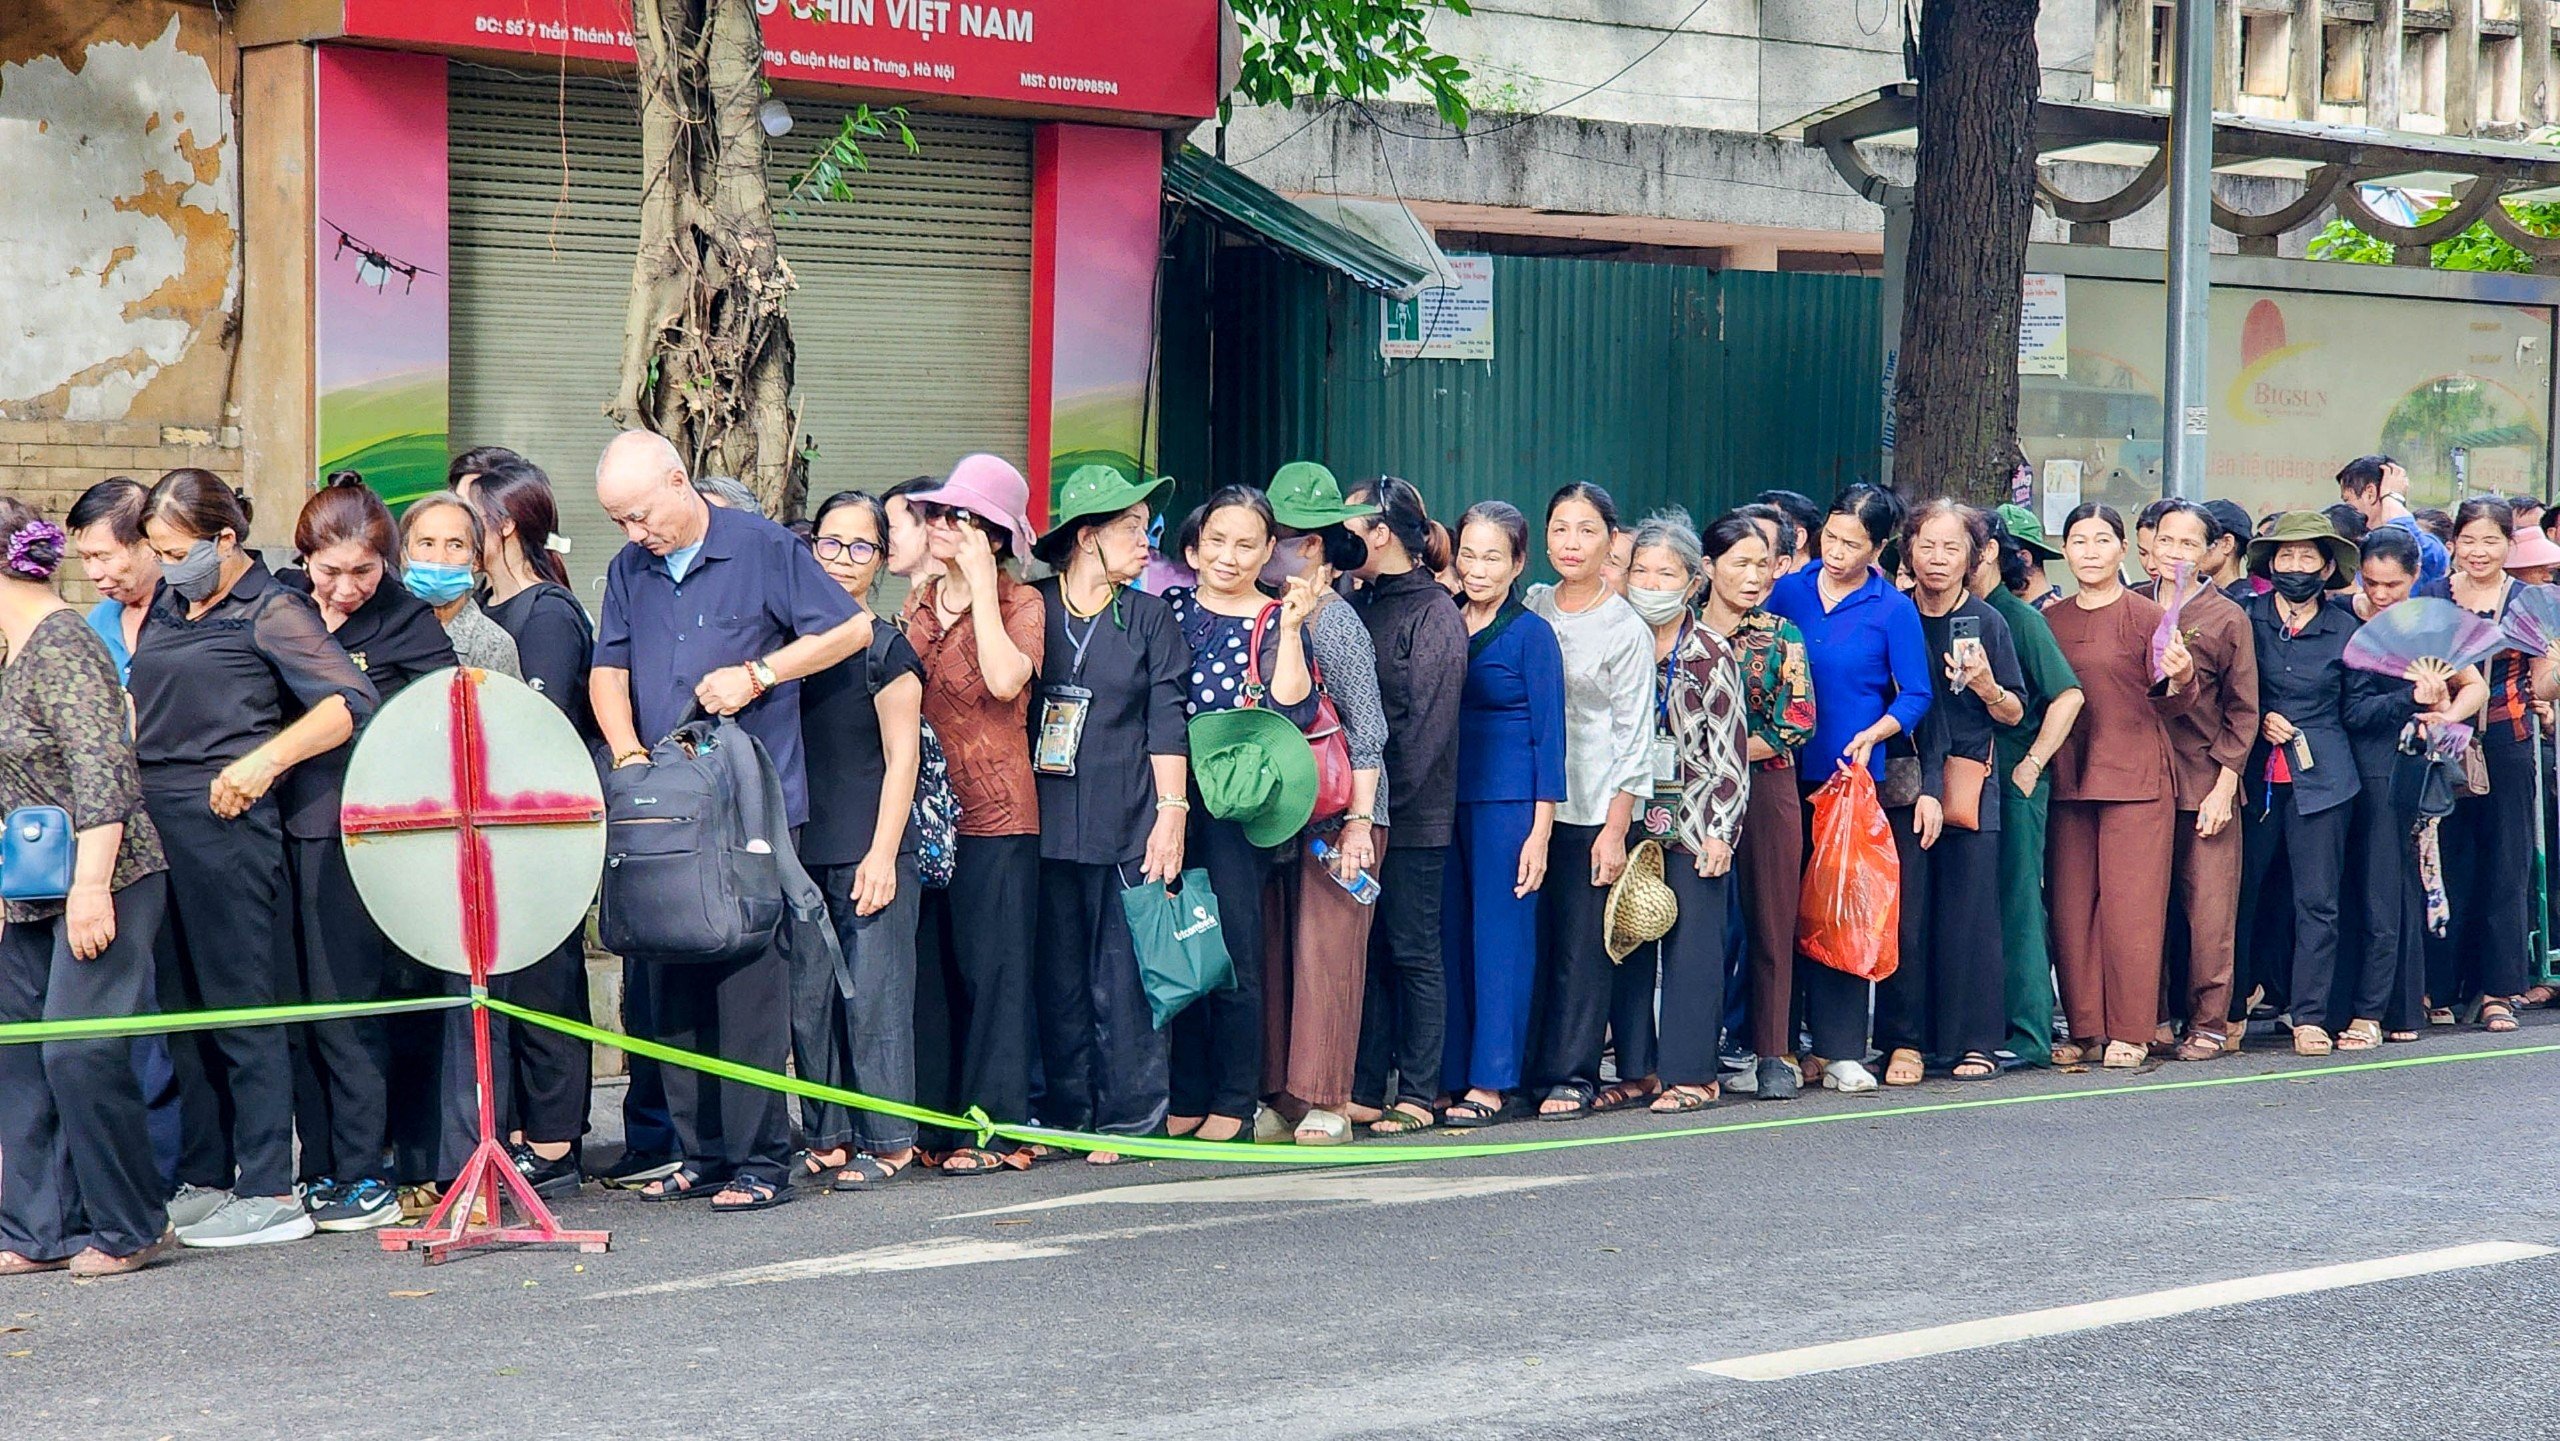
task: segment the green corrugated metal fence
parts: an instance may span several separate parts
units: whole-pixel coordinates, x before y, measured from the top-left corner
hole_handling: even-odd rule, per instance
[[[1412,479],[1444,518],[1477,499],[1508,499],[1536,517],[1548,492],[1571,478],[1602,482],[1631,517],[1676,502],[1704,518],[1765,487],[1784,485],[1822,498],[1878,471],[1878,283],[1860,277],[1708,270],[1684,266],[1496,256],[1494,362],[1381,360],[1379,298],[1267,250],[1219,248],[1204,315],[1213,327],[1204,436],[1176,438],[1204,405],[1196,387],[1172,376],[1174,356],[1198,365],[1199,352],[1175,341],[1184,288],[1169,287],[1166,466],[1184,481],[1183,500],[1196,500],[1210,482],[1262,480],[1287,459],[1321,459],[1347,480],[1387,471]],[[1174,275],[1201,276],[1201,247],[1189,247]]]

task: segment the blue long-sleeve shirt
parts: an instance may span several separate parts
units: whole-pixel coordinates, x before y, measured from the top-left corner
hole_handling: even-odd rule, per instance
[[[1492,636],[1475,636],[1460,705],[1458,799],[1462,803],[1501,801],[1565,801],[1568,792],[1565,765],[1565,690],[1561,646],[1551,626],[1539,616],[1515,605],[1506,608],[1488,628]]]
[[[1873,569],[1863,584],[1833,607],[1825,608],[1819,589],[1820,566],[1809,565],[1778,580],[1765,608],[1797,625],[1806,645],[1816,702],[1814,735],[1799,755],[1800,773],[1810,783],[1828,779],[1838,768],[1842,753],[1858,733],[1889,713],[1898,720],[1905,735],[1915,734],[1932,701],[1931,659],[1915,605]],[[1880,781],[1884,770],[1884,747],[1871,748],[1867,765]]]

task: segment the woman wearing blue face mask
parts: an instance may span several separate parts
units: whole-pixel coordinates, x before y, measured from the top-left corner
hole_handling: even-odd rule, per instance
[[[484,526],[470,504],[453,492],[435,492],[415,500],[402,517],[404,583],[410,594],[431,606],[446,629],[459,663],[523,679],[514,637],[480,610],[475,599],[484,563]]]
[[[297,766],[342,745],[377,704],[376,690],[336,642],[311,599],[282,587],[246,543],[250,517],[239,495],[210,472],[182,468],[163,477],[145,502],[144,534],[162,562],[164,582],[138,635],[129,677],[144,801],[169,855],[171,902],[158,996],[167,1011],[263,1006],[277,1001],[280,928],[290,924],[283,823],[273,787]],[[180,1192],[168,1207],[181,1241],[191,1246],[234,1247],[294,1240],[311,1234],[315,1224],[294,1193],[293,1084],[285,1032],[273,1027],[210,1031],[172,1038],[184,1118]]]

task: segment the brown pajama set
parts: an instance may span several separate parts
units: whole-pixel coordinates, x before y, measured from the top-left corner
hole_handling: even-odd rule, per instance
[[[2105,1040],[2148,1045],[2160,1016],[2162,952],[2173,862],[2174,782],[2166,715],[2193,704],[2191,692],[2172,696],[2151,678],[2150,646],[2164,613],[2156,603],[2127,591],[2097,610],[2068,599],[2043,613],[2086,698],[2081,717],[2054,760],[2049,836],[2049,904],[2056,969],[2072,1039],[2085,1047]]]
[[[2239,809],[2245,798],[2235,792],[2232,821],[2210,839],[2197,831],[2197,813],[2226,769],[2243,777],[2260,724],[2256,654],[2248,617],[2221,588],[2208,585],[2185,603],[2180,626],[2195,666],[2191,703],[2167,721],[2177,810],[2170,896],[2185,925],[2183,997],[2167,983],[2176,979],[2175,967],[2164,980],[2164,1016],[2175,1018],[2183,1002],[2189,1035],[2225,1035],[2236,964],[2236,936],[2243,855]]]

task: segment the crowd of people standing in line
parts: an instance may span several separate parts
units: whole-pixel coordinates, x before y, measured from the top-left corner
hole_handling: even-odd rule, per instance
[[[1156,546],[1158,480],[1079,468],[1036,532],[1022,473],[991,455],[774,523],[735,482],[694,478],[662,437],[633,431],[604,451],[595,499],[624,533],[592,621],[569,584],[552,481],[513,451],[475,449],[397,519],[358,475],[335,476],[295,518],[289,569],[252,549],[246,500],[200,470],[93,487],[60,524],[0,497],[0,808],[63,806],[79,837],[67,898],[9,902],[0,942],[0,1022],[430,994],[456,984],[400,957],[355,898],[337,827],[351,740],[410,681],[456,663],[519,677],[558,706],[607,767],[637,765],[692,712],[736,718],[777,771],[797,854],[827,896],[844,974],[803,976],[780,946],[733,962],[626,956],[622,1022],[635,1035],[924,1107],[1102,1134],[1312,1144],[1633,1109],[1689,1114],[1727,1097],[1993,1079],[2015,1066],[2209,1061],[2280,1025],[2306,1056],[2412,1040],[2461,1011],[2497,1032],[2530,1000],[2534,810],[2560,664],[2520,650],[2395,678],[2346,664],[2358,626],[2420,594],[2495,620],[2560,554],[2508,501],[2470,499],[2436,531],[2378,456],[2340,473],[2346,511],[2251,517],[2228,501],[2073,509],[2055,547],[2023,506],[1983,510],[1854,485],[1827,506],[1778,490],[1697,526],[1679,510],[1627,521],[1599,485],[1564,485],[1538,520],[1488,501],[1444,524],[1395,476],[1344,487],[1319,464],[1216,490]],[[392,1223],[456,1175],[474,1140],[467,1023],[456,1012],[0,1048],[0,1272],[138,1270],[172,1246],[254,1246]],[[955,1177],[1025,1170],[1051,1150],[814,1102],[793,1115],[778,1092],[632,1059],[623,1153],[593,1180],[726,1213],[766,1210],[811,1185],[860,1192],[921,1166]],[[1816,790],[1858,769],[1876,785],[1900,867],[1898,965],[1880,984],[1800,954],[1797,914]],[[519,1170],[548,1196],[587,1181],[588,1049],[540,1028],[498,1025],[495,1091]],[[1157,1024],[1127,896],[1187,882],[1213,894],[1229,977]],[[492,985],[534,1010],[587,1018],[583,941]],[[2427,812],[2407,779],[2455,724],[2478,729],[2480,783]],[[59,599],[55,570],[73,553],[103,599],[83,618]]]

